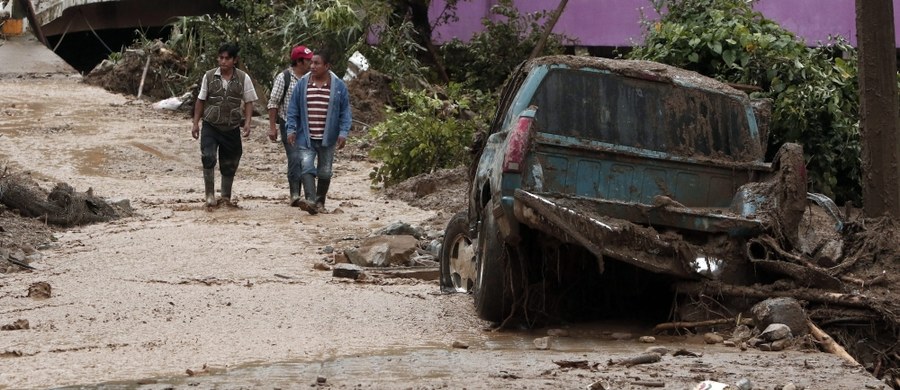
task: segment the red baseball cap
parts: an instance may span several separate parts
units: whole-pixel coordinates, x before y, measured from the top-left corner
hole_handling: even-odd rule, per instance
[[[314,55],[312,51],[308,48],[302,45],[298,45],[300,46],[296,46],[292,49],[290,58],[293,61],[300,59],[311,59]]]

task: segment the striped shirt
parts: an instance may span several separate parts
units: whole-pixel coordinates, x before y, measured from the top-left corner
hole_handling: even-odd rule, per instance
[[[321,140],[323,139],[330,98],[330,84],[326,83],[322,85],[314,83],[310,77],[307,89],[307,104],[310,138],[314,140]]]

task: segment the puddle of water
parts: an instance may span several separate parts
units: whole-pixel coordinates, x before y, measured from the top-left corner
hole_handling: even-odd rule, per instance
[[[107,160],[107,156],[105,150],[101,148],[92,148],[94,149],[72,151],[73,156],[73,160],[77,162],[78,172],[83,175],[92,176],[100,176],[104,175],[102,168],[105,164]]]
[[[299,361],[276,363],[251,364],[227,369],[214,369],[197,376],[166,377],[150,378],[128,382],[114,382],[88,386],[92,388],[120,389],[211,388],[281,388],[316,387],[317,377],[325,377],[327,384],[343,388],[361,385],[366,388],[378,388],[395,387],[399,384],[456,383],[470,374],[485,375],[503,369],[544,365],[555,356],[580,357],[599,354],[635,353],[645,347],[634,339],[623,341],[610,339],[619,328],[586,324],[566,328],[567,337],[552,337],[549,351],[537,351],[533,340],[547,335],[548,330],[523,331],[483,332],[468,339],[462,336],[459,340],[470,344],[470,349],[456,349],[441,345],[413,349],[401,347],[377,352],[338,357],[316,361]],[[636,328],[623,326],[621,330]],[[75,390],[83,386],[67,387]]]

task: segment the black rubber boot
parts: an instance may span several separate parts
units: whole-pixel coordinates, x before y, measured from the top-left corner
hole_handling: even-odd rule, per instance
[[[325,206],[326,196],[329,189],[330,183],[330,179],[319,179],[317,184],[316,193],[316,203],[315,205],[318,212],[325,212]]]
[[[305,198],[300,201],[298,207],[312,215],[319,213],[316,209],[314,201],[315,197],[316,189],[315,177],[311,174],[302,174],[301,179]]]
[[[214,179],[214,169],[203,169],[204,182],[205,188],[205,202],[206,206],[211,207],[216,206],[215,192]]]
[[[231,204],[231,198],[232,186],[234,178],[233,176],[225,176],[223,175],[221,179],[221,197],[227,204]]]
[[[293,207],[298,207],[301,199],[300,195],[300,191],[301,185],[299,181],[289,181],[290,195],[290,205]]]

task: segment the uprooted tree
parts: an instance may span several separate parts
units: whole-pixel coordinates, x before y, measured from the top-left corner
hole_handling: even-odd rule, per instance
[[[0,203],[11,209],[16,210],[24,217],[39,218],[49,224],[63,227],[67,227],[114,220],[129,215],[130,211],[125,208],[109,204],[103,199],[94,195],[92,189],[82,192],[78,192],[72,187],[65,183],[57,183],[49,193],[44,190],[32,179],[26,175],[10,173],[6,168],[0,174]]]

